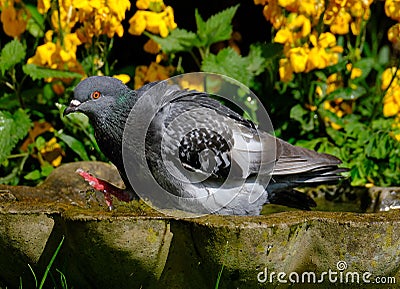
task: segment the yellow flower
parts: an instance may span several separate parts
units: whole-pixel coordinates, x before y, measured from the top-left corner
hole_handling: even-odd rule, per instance
[[[335,114],[340,118],[341,118],[347,114],[348,114],[352,113],[353,109],[353,101],[349,100],[350,101],[346,101],[341,98],[338,98],[331,101],[324,101],[323,105],[324,109],[329,111]],[[333,129],[338,130],[342,128],[340,125],[336,123],[329,119],[329,117],[325,117],[325,122],[329,124],[330,124]]]
[[[143,10],[149,9],[152,11],[157,12],[161,12],[165,7],[165,6],[162,0],[138,0],[136,3],[137,8]]]
[[[296,0],[278,0],[278,5],[293,13],[301,14],[306,16],[310,16],[316,20],[317,22],[324,9],[325,3],[324,5],[324,0],[304,0],[300,1]]]
[[[282,58],[284,59],[280,59],[279,64],[279,73],[281,81],[286,82],[292,80],[293,74],[293,69],[288,59],[286,58]]]
[[[330,31],[325,33],[321,33],[318,38],[313,33],[310,37],[310,41],[313,46],[310,50],[307,66],[306,72],[310,71],[314,69],[322,69],[337,63],[339,59],[338,53],[341,53],[343,48],[339,46],[336,46],[336,38]]]
[[[302,1],[297,1],[295,2],[299,5],[299,9],[298,9],[300,13],[305,14],[312,17],[316,20],[320,18],[320,16],[323,12],[325,7],[325,1],[323,0],[300,0]]]
[[[349,64],[346,64],[346,69],[351,72],[350,77],[350,79],[354,79],[360,77],[362,74],[362,70],[360,68],[354,67],[353,66],[351,63],[347,63]]]
[[[123,37],[124,30],[121,22],[125,17],[125,12],[130,9],[130,2],[127,0],[119,1],[113,0],[107,1],[103,0],[93,1],[88,1],[72,0],[78,2],[77,6],[80,20],[83,24],[77,31],[82,42],[87,43],[91,43],[93,38],[104,34],[111,38],[116,34],[120,37]]]
[[[389,117],[393,116],[398,115],[400,114],[400,88],[397,84],[395,88],[396,89],[392,89],[392,86],[389,88],[384,97],[383,102],[383,113],[385,117]]]
[[[43,14],[47,13],[51,6],[51,0],[38,0],[37,7],[38,12],[42,14]]]
[[[174,16],[172,7],[167,6],[163,12],[156,13],[158,12],[138,10],[134,15],[129,21],[130,27],[128,32],[134,35],[140,35],[146,30],[154,34],[158,34],[162,37],[168,36],[170,30],[176,29],[177,25],[174,21]]]
[[[290,63],[292,68],[295,73],[297,73],[305,71],[306,66],[308,58],[309,49],[305,47],[298,47],[290,49],[290,50],[288,54]]]
[[[278,31],[274,39],[275,42],[285,44],[291,44],[296,42],[309,35],[311,31],[311,23],[309,19],[303,15],[299,15],[292,12],[288,17],[287,24]]]
[[[130,25],[128,32],[133,35],[140,35],[145,31],[146,27],[146,18],[144,13],[143,12],[145,11],[137,11],[134,15],[129,21]]]
[[[324,19],[323,17],[324,24],[329,25],[332,33],[339,34],[343,35],[349,33],[350,29],[354,35],[358,35],[360,31],[362,20],[368,20],[370,16],[370,6],[373,0],[330,0],[329,4],[324,14]]]
[[[149,8],[150,4],[151,1],[149,0],[137,0],[136,2],[136,6],[138,9],[145,10]]]
[[[400,71],[396,67],[392,67],[385,70],[382,75],[382,84],[381,86],[382,90],[386,90],[383,100],[383,113],[385,117],[389,117],[394,116],[400,114]]]
[[[56,51],[56,44],[51,42],[48,42],[44,44],[37,47],[36,52],[34,56],[28,59],[27,63],[30,64],[35,64],[41,66],[45,66],[51,68],[53,63],[52,58],[53,55]]]
[[[386,0],[385,3],[385,11],[386,15],[396,21],[400,22],[400,2],[397,0]]]
[[[63,83],[60,81],[54,81],[51,86],[53,91],[59,96],[62,96],[63,95],[65,91],[65,87]]]
[[[126,11],[130,9],[131,5],[130,1],[128,0],[122,0],[124,1],[118,0],[107,0],[106,2],[111,11],[112,12],[116,15],[116,19],[120,22],[125,19],[125,15]]]
[[[14,1],[10,1],[6,3],[9,4],[2,7],[1,15],[0,19],[3,24],[3,30],[8,36],[13,37],[19,38],[21,34],[25,32],[27,23],[30,16],[29,12],[22,7],[17,9],[14,6]]]
[[[305,37],[309,35],[311,31],[311,23],[309,19],[303,15],[299,14],[295,19],[289,26],[293,31],[297,31],[295,30],[299,29],[300,35],[301,37]],[[300,29],[301,27],[301,31]]]
[[[307,65],[307,71],[310,71],[314,69],[322,69],[328,66],[329,66],[330,62],[329,56],[325,49],[318,47],[314,47],[310,49],[308,62]]]
[[[113,75],[113,77],[118,79],[124,83],[125,84],[129,82],[130,80],[130,76],[126,74],[120,74],[116,75]]]
[[[134,84],[135,89],[137,89],[143,86],[144,84],[160,80],[164,80],[168,78],[172,75],[175,70],[176,69],[172,66],[168,66],[166,67],[154,62],[152,62],[149,67],[145,66],[138,66],[135,71]]]
[[[159,44],[152,39],[149,39],[144,45],[144,51],[149,52],[147,53],[155,54],[159,53],[161,48]]]
[[[34,56],[28,59],[27,63],[49,68],[54,69],[64,70],[76,72],[84,75],[84,71],[83,68],[76,58],[76,54],[77,48],[81,43],[76,33],[72,33],[64,35],[64,41],[62,46],[58,38],[55,44],[52,40],[53,31],[47,31],[45,35],[45,43],[37,47],[36,51]],[[45,80],[50,83],[54,78],[49,78]]]
[[[351,15],[343,8],[341,8],[330,26],[330,28],[331,32],[335,34],[344,35],[349,33],[349,26],[352,19]]]
[[[82,43],[92,43],[92,39],[101,35],[107,35],[110,39],[116,34],[120,37],[122,37],[124,31],[121,22],[125,17],[125,12],[130,9],[130,0],[123,0],[119,1],[115,0],[58,0],[58,9],[51,9],[51,22],[54,29],[57,32],[61,30],[65,33],[70,33],[74,30]],[[39,12],[46,12],[49,8],[49,0],[40,0],[38,7]]]
[[[196,76],[189,79],[182,79],[179,83],[179,84],[182,89],[195,90],[202,92],[205,91],[204,84],[205,83],[204,78]]]
[[[400,70],[395,67],[390,67],[392,68],[388,68],[383,72],[382,76],[382,80],[381,89],[384,90],[388,89],[390,84],[395,85],[397,85],[397,83],[400,78]]]
[[[294,6],[295,6],[296,0],[278,0],[278,4],[282,7],[283,7],[290,11],[295,10],[290,8]]]
[[[274,38],[274,42],[283,44],[288,43],[292,43],[294,42],[293,37],[293,35],[291,31],[287,28],[281,28],[276,34]]]
[[[265,5],[263,10],[263,14],[266,19],[272,23],[275,29],[279,29],[284,23],[285,21],[285,17],[283,13],[283,9],[279,6],[277,0],[269,0],[267,5]]]
[[[62,158],[65,154],[60,145],[55,137],[52,138],[46,142],[44,147],[40,150],[40,154],[42,155],[44,160],[50,162],[50,163],[53,167],[57,167],[61,164]]]
[[[318,46],[324,48],[330,48],[335,46],[336,44],[336,36],[331,33],[327,32],[325,33],[321,33],[319,37],[318,38],[318,42],[316,46]]]
[[[394,48],[398,50],[400,50],[400,23],[398,23],[390,27],[387,33],[388,33],[388,39],[391,43],[392,42]]]
[[[354,79],[359,77],[362,76],[362,70],[359,68],[353,68],[351,71],[350,79]]]
[[[334,91],[338,88],[343,86],[343,82],[341,77],[338,73],[334,73],[334,74],[329,75],[327,79],[325,88],[324,89],[320,86],[317,86],[316,88],[316,92],[317,96],[322,97],[324,97],[328,95]]]

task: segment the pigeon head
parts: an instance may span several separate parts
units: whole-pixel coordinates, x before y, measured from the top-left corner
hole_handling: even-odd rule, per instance
[[[112,77],[102,76],[92,76],[80,82],[76,87],[74,91],[74,96],[69,105],[64,112],[64,116],[73,112],[81,112],[92,118],[96,118],[117,104],[124,101],[123,100],[133,92],[118,79]]]

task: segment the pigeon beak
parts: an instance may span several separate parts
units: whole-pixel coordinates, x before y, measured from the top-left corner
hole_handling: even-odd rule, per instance
[[[73,99],[70,103],[70,105],[64,110],[63,115],[64,116],[68,115],[69,113],[76,112],[78,107],[80,106],[81,102],[75,99]]]

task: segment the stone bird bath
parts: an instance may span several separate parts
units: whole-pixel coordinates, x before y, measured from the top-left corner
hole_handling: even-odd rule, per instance
[[[84,288],[214,288],[220,271],[224,267],[218,288],[284,288],[306,288],[323,280],[325,288],[350,288],[355,286],[357,274],[362,288],[377,286],[375,277],[384,276],[386,282],[400,281],[400,212],[396,210],[374,213],[330,212],[316,211],[306,212],[297,210],[252,217],[208,216],[193,219],[168,217],[150,209],[140,202],[125,204],[116,202],[116,209],[108,213],[100,193],[90,193],[90,188],[74,171],[80,167],[117,184],[121,183],[115,168],[107,164],[96,162],[81,162],[64,165],[53,172],[44,183],[36,187],[24,187],[0,186],[0,288],[18,288],[21,279],[24,288],[35,288],[35,283],[28,263],[32,267],[39,280],[63,236],[65,240],[51,270],[55,284],[59,279],[58,269],[65,275],[69,287]],[[288,280],[290,273],[292,280],[299,276],[299,283],[291,284]],[[45,284],[53,289],[53,281],[49,277]],[[394,285],[387,284],[376,288],[395,288]],[[288,283],[279,282],[277,275],[281,272],[280,278]],[[363,275],[370,283],[363,282]]]

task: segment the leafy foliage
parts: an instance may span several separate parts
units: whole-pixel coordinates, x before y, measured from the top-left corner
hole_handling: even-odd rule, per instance
[[[22,109],[19,109],[13,113],[13,114],[7,111],[0,111],[0,163],[4,161],[8,157],[12,150],[15,146],[27,133],[32,124],[28,114]]]
[[[32,64],[27,64],[23,66],[23,72],[30,76],[33,80],[48,78],[81,78],[82,76],[81,74],[73,72],[68,71],[64,71],[51,69],[40,67],[36,65]]]
[[[211,54],[204,58],[202,63],[201,70],[206,72],[210,72],[217,73],[229,76],[241,82],[246,86],[250,86],[254,77],[255,76],[263,72],[264,68],[264,59],[261,55],[262,53],[261,49],[259,45],[251,45],[249,55],[245,57],[240,56],[239,54],[230,47],[220,50],[217,55]]]
[[[226,23],[231,23],[234,16],[239,6],[237,5],[220,12],[212,16],[206,21],[203,20],[197,9],[195,11],[195,16],[197,27],[197,33],[198,39],[196,45],[197,47],[201,47],[208,46],[212,44],[220,41],[227,40],[231,37],[232,31],[232,26]]]
[[[148,36],[159,44],[165,53],[174,53],[184,51],[190,51],[195,47],[200,48],[205,47],[209,47],[210,45],[219,41],[228,40],[232,33],[232,27],[230,24],[239,6],[237,5],[225,10],[210,17],[208,20],[204,21],[196,8],[195,14],[197,29],[196,33],[179,28],[172,30],[169,36],[165,38],[163,38],[153,34],[147,33],[145,34]]]
[[[13,40],[5,45],[1,51],[0,58],[0,69],[3,75],[4,75],[5,71],[6,71],[15,65],[19,63],[25,58],[26,52],[24,46],[17,40]]]
[[[145,34],[158,43],[162,48],[165,53],[175,53],[181,51],[189,51],[194,47],[197,40],[197,36],[195,33],[182,29],[177,28],[172,31],[167,38],[164,38],[148,33]]]

